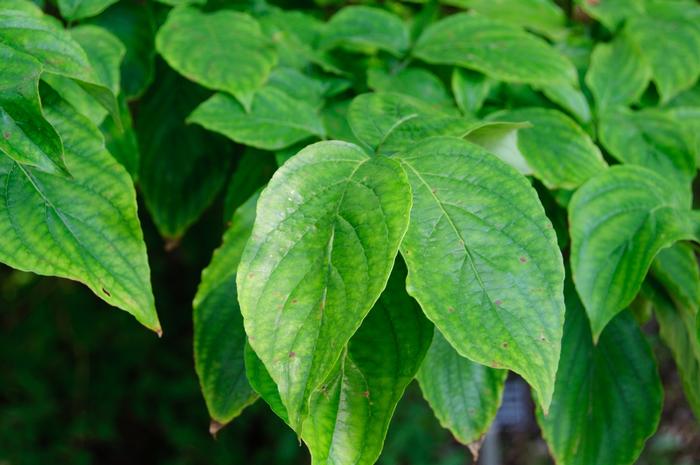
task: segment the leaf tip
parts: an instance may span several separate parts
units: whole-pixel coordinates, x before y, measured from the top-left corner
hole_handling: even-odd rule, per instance
[[[220,430],[226,425],[214,419],[211,419],[209,427],[209,432],[211,436],[215,439],[217,438],[217,435]]]

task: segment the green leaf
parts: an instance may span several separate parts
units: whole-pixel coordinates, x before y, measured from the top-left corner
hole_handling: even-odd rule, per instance
[[[58,7],[62,17],[68,20],[73,21],[82,19],[97,15],[119,0],[57,0]]]
[[[413,96],[426,102],[432,104],[439,106],[449,106],[453,105],[451,97],[441,80],[431,72],[422,68],[407,67],[402,69],[397,72],[388,72],[379,68],[370,68],[368,71],[368,87],[379,92],[393,92]]]
[[[566,33],[565,27],[566,17],[563,11],[552,0],[449,0],[445,3],[454,4],[471,9],[484,16],[503,21],[518,26],[524,27],[552,38],[560,37]]]
[[[409,186],[404,174],[396,161],[381,157],[369,157],[358,147],[338,140],[311,145],[289,160],[275,174],[260,198],[255,226],[239,268],[238,291],[240,304],[251,346],[262,360],[277,384],[292,427],[300,434],[310,396],[331,372],[345,346],[381,293],[389,276],[399,245],[407,226],[411,203]]]
[[[519,124],[496,122],[482,122],[469,117],[458,116],[451,112],[405,95],[393,93],[372,93],[361,95],[355,98],[349,108],[347,119],[354,135],[371,152],[388,155],[408,149],[420,141],[429,137],[446,135],[468,139],[486,148],[525,173],[530,172],[517,148],[515,132],[523,126]]]
[[[405,291],[406,269],[402,259],[398,258],[386,288],[358,330],[351,338],[346,353],[337,364],[336,368],[320,388],[313,393],[310,399],[309,416],[303,426],[303,439],[310,449],[313,464],[360,465],[373,465],[379,457],[393,413],[406,388],[416,374],[430,345],[433,331],[432,324],[426,319],[417,303]]]
[[[274,87],[265,87],[256,93],[248,113],[235,99],[219,92],[197,107],[187,119],[187,123],[196,123],[209,130],[217,132],[239,143],[266,150],[277,150],[314,136],[323,137],[324,129],[321,119],[315,108],[304,101],[295,99]]]
[[[222,245],[215,251],[209,266],[202,272],[202,278],[194,300],[194,344],[195,366],[210,417],[214,421],[213,428],[221,428],[240,414],[242,410],[257,399],[257,395],[252,389],[245,375],[244,352],[246,338],[236,292],[236,272],[245,244],[250,236],[255,218],[255,209],[259,194],[255,194],[237,210],[232,219],[232,225],[225,233]]]
[[[136,0],[120,0],[90,22],[108,30],[120,40],[126,49],[121,69],[121,85],[124,95],[129,99],[138,98],[143,94],[154,78],[155,34],[156,27],[150,3]]]
[[[305,104],[314,108],[320,108],[323,104],[325,95],[328,87],[328,83],[322,80],[311,77],[294,68],[284,67],[278,67],[272,71],[266,84],[281,91],[288,96],[305,103]]]
[[[700,73],[700,29],[693,22],[680,18],[668,18],[660,17],[644,16],[630,19],[626,24],[624,32],[626,37],[636,44],[651,68],[651,76],[660,94],[662,103],[667,102],[678,93],[691,87],[696,81]],[[659,37],[665,37],[665,40],[658,40]]]
[[[361,143],[355,136],[348,122],[347,114],[352,101],[348,99],[328,103],[322,110],[321,115],[323,123],[327,136],[331,139],[335,139],[353,143],[360,145]]]
[[[539,179],[550,189],[574,189],[591,177],[604,170],[607,166],[600,151],[585,131],[567,116],[556,110],[541,108],[526,108],[499,112],[488,116],[498,121],[530,122],[532,127],[521,129],[518,133],[518,146],[528,165],[533,171],[535,176]]]
[[[123,93],[118,98],[120,108],[122,127],[118,128],[112,119],[105,119],[101,124],[100,129],[105,140],[105,144],[107,149],[118,162],[124,166],[134,180],[138,179],[138,175],[140,160],[140,151],[136,134],[133,128],[131,115]]]
[[[695,254],[690,244],[680,243],[676,244],[659,252],[652,265],[652,272],[655,278],[665,287],[672,298],[681,307],[688,309],[692,315],[697,312],[700,305],[700,272]]]
[[[547,43],[541,39],[507,23],[467,13],[461,13],[449,16],[429,26],[418,40],[413,50],[414,57],[433,64],[455,65],[481,72],[495,79],[508,82],[518,82],[541,85],[576,82],[576,70],[570,62]]]
[[[272,153],[252,148],[246,148],[239,160],[229,182],[224,200],[224,218],[228,222],[239,206],[246,202],[248,198],[267,183],[278,167],[276,160]],[[296,154],[297,150],[292,154]]]
[[[263,33],[257,21],[247,14],[228,10],[222,10],[212,13],[203,13],[192,7],[185,6],[173,9],[156,36],[156,48],[171,67],[187,78],[210,89],[227,92],[235,97],[246,109],[250,108],[254,94],[265,82],[277,59],[273,44]]]
[[[689,197],[678,190],[672,181],[646,168],[629,165],[619,165],[610,168],[586,182],[573,196],[569,204],[570,233],[572,242],[571,261],[574,283],[590,318],[593,336],[597,340],[606,324],[619,312],[631,303],[637,293],[654,258],[659,251],[679,240],[692,239],[697,235],[691,214]]]
[[[160,333],[160,325],[155,311],[145,246],[136,211],[136,197],[130,176],[106,151],[99,131],[54,94],[50,93],[44,100],[46,116],[60,134],[64,144],[66,165],[71,174],[70,178],[47,173],[19,164],[4,156],[0,156],[0,184],[4,186],[0,206],[0,261],[18,269],[77,280],[85,284],[103,300],[130,313],[146,327]]]
[[[432,343],[417,377],[422,392],[442,426],[450,431],[459,442],[466,445],[478,443],[488,430],[495,417],[499,407],[508,371],[493,369],[473,362],[458,353],[437,329]]]
[[[647,87],[651,78],[651,69],[646,62],[637,46],[623,36],[619,36],[611,42],[597,45],[592,53],[590,66],[586,74],[585,81],[594,97],[598,113],[602,113],[617,106],[625,106],[637,103]]]
[[[273,412],[288,425],[290,424],[285,405],[283,403],[275,382],[271,377],[265,366],[247,341],[245,348],[244,358],[245,362],[246,374],[251,386],[270,407]]]
[[[676,180],[678,184],[677,189],[688,189],[696,171],[694,151],[686,134],[670,113],[652,108],[635,112],[625,108],[617,108],[599,116],[599,140],[612,156],[623,163],[643,166]]]
[[[608,0],[602,1],[576,0],[576,3],[589,15],[599,21],[613,32],[626,18],[642,14],[644,11],[644,4],[646,0]]]
[[[451,79],[451,85],[455,100],[460,109],[466,114],[473,114],[480,110],[489,94],[494,83],[491,79],[481,73],[455,67],[453,71]]]
[[[408,175],[414,196],[410,224],[401,248],[409,270],[407,289],[418,301],[426,314],[460,355],[495,368],[508,368],[523,376],[533,387],[541,405],[546,409],[551,398],[558,359],[564,313],[563,290],[564,270],[554,231],[530,183],[512,168],[478,146],[456,138],[440,137],[425,140],[398,157]]]
[[[585,96],[581,90],[573,86],[566,84],[555,84],[546,86],[540,89],[547,98],[571,114],[581,123],[588,123],[591,119],[591,110],[588,102]]]
[[[663,391],[652,352],[629,311],[618,315],[603,332],[598,343],[594,345],[584,311],[572,290],[567,296],[567,309],[561,356],[554,395],[549,413],[545,415],[538,411],[537,418],[550,450],[558,465],[588,465],[592,464],[633,465],[643,448],[645,441],[655,432],[659,422],[663,401]]]
[[[99,80],[107,86],[116,97],[120,92],[120,66],[126,53],[126,49],[116,36],[107,30],[101,27],[92,25],[82,25],[70,30],[71,35],[76,42],[83,48]]]
[[[32,57],[0,44],[0,155],[4,154],[21,164],[34,167],[43,171],[56,174],[67,174],[67,170],[63,157],[63,146],[59,135],[43,115],[39,95],[38,84],[42,69],[40,63]]]
[[[390,12],[377,8],[365,6],[349,6],[341,9],[328,21],[321,38],[320,44],[323,49],[329,49],[340,46],[354,50],[367,51],[371,53],[377,50],[382,50],[397,56],[403,55],[409,47],[409,30],[399,17]]]
[[[19,51],[32,56],[40,62],[43,67],[44,72],[56,74],[72,79],[111,113],[115,120],[119,121],[118,109],[116,99],[105,83],[101,82],[97,74],[92,67],[87,55],[76,41],[60,25],[54,18],[23,13],[16,10],[2,10],[0,14],[0,42]]]
[[[670,350],[681,378],[684,393],[690,407],[696,419],[700,419],[700,342],[696,336],[696,329],[695,324],[697,309],[685,307],[675,307],[668,297],[661,291],[645,284],[642,289],[643,295],[652,301],[661,339]],[[693,253],[692,257],[695,268],[695,276],[697,276],[697,263]]]
[[[139,111],[136,115],[135,126],[141,154],[139,177],[141,190],[147,207],[156,226],[161,234],[168,238],[179,238],[213,201],[225,183],[232,159],[232,147],[228,141],[197,126],[185,124],[185,118],[209,93],[181,78],[171,71],[165,69],[163,74],[159,75],[159,85],[154,87],[140,102]]]

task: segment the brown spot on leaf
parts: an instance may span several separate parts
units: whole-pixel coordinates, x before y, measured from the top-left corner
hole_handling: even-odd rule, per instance
[[[505,349],[509,348],[508,347],[508,342],[503,341],[505,342],[502,343],[502,347]]]
[[[213,419],[210,421],[209,432],[216,440],[217,434],[225,425]]]
[[[296,357],[296,353],[292,351],[290,351],[288,355],[289,355],[289,358],[294,358]]]
[[[502,300],[498,299],[494,301],[494,303],[496,306],[500,306],[502,304]]]
[[[368,392],[370,391],[364,391],[362,394],[363,397],[368,398],[369,398],[370,393]]]
[[[293,299],[291,302],[292,304],[296,304],[298,301],[297,299]]]
[[[11,135],[9,132],[3,132],[3,136],[6,140],[10,139]]]
[[[449,308],[447,309],[449,313],[453,313],[455,311],[454,307],[450,306],[451,307],[447,307]]]
[[[528,261],[526,257],[522,257],[522,255],[519,259],[520,262],[522,263],[526,263]]]

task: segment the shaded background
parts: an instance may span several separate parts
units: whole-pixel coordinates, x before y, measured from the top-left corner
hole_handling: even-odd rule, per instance
[[[214,438],[208,434],[208,417],[199,389],[193,363],[191,303],[202,270],[221,237],[221,201],[190,230],[177,248],[168,252],[146,216],[142,217],[151,263],[156,300],[165,334],[161,340],[138,324],[132,317],[103,303],[82,286],[66,280],[39,277],[0,266],[0,465],[117,465],[309,464],[308,452],[260,400]],[[470,453],[438,425],[415,383],[408,390],[394,417],[380,463],[387,465],[454,465],[471,463]],[[654,335],[650,336],[666,388],[665,406],[659,431],[649,442],[639,464],[652,465],[700,465],[700,431],[685,402],[670,356]],[[524,385],[514,378],[507,389],[509,411],[500,413],[501,432],[498,436],[503,464],[552,464],[534,421],[533,406]]]

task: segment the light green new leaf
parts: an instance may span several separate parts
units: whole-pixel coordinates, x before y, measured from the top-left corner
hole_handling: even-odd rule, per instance
[[[695,319],[696,309],[685,307],[674,306],[672,302],[664,292],[645,283],[642,289],[643,295],[651,300],[654,307],[654,311],[659,327],[659,333],[663,341],[670,350],[679,373],[686,399],[696,418],[700,420],[700,342],[696,337]]]
[[[641,52],[636,45],[623,36],[618,36],[614,41],[597,45],[592,54],[590,66],[586,74],[585,80],[594,98],[598,112],[602,113],[617,106],[626,106],[637,102],[649,84],[651,77],[651,69],[642,56]]]
[[[209,132],[196,125],[187,125],[184,120],[202,100],[209,94],[168,69],[159,75],[159,84],[141,99],[139,111],[136,115],[135,128],[141,154],[139,181],[146,205],[159,232],[167,238],[178,238],[194,223],[215,198],[225,183],[232,159],[232,144],[224,138]]]
[[[62,17],[68,20],[73,21],[82,19],[97,15],[106,9],[111,5],[117,2],[119,0],[58,0],[58,7]]]
[[[430,345],[434,327],[425,317],[417,304],[405,291],[406,269],[402,259],[398,258],[386,288],[358,330],[351,338],[346,353],[338,363],[334,371],[311,397],[309,415],[303,427],[303,439],[309,447],[314,465],[373,465],[379,457],[393,413],[406,388],[416,374]]]
[[[255,226],[239,267],[238,282],[239,300],[251,346],[262,360],[276,383],[293,429],[300,433],[312,392],[324,381],[336,364],[345,346],[383,290],[408,223],[411,200],[410,188],[405,175],[396,161],[383,157],[370,157],[355,145],[338,141],[314,143],[286,162],[275,174],[260,198]]]
[[[455,100],[460,109],[466,114],[473,114],[480,110],[484,102],[488,96],[494,83],[494,81],[481,73],[455,67],[452,74],[451,81],[451,85]]]
[[[38,85],[42,69],[41,64],[32,57],[0,44],[0,155],[4,154],[21,164],[35,167],[46,172],[58,174],[68,174],[63,157],[63,146],[59,135],[49,122],[44,117],[41,106]]]
[[[213,422],[212,429],[220,428],[238,416],[244,408],[254,402],[257,396],[250,386],[245,374],[244,353],[246,338],[236,292],[236,271],[245,245],[251,233],[254,221],[258,194],[254,194],[233,216],[231,226],[225,233],[221,247],[215,251],[210,263],[204,271],[194,301],[194,344],[195,366],[209,414]]]
[[[227,92],[235,97],[246,109],[250,108],[254,94],[265,82],[277,59],[273,44],[263,33],[257,21],[247,14],[228,10],[222,10],[212,13],[203,13],[192,7],[185,6],[173,9],[156,36],[156,48],[171,67],[187,78],[210,89]]]
[[[460,443],[467,445],[479,442],[494,420],[499,407],[508,372],[507,370],[499,370],[475,363],[457,353],[437,329],[432,344],[417,376],[423,395],[430,405],[441,425],[449,430]]]
[[[672,114],[662,110],[652,108],[635,112],[625,108],[615,108],[599,116],[599,140],[612,156],[623,163],[643,166],[677,181],[676,189],[688,190],[696,171],[695,156],[690,140],[685,133],[681,124],[676,121]]]
[[[626,24],[624,32],[631,42],[635,43],[651,68],[651,75],[661,97],[662,104],[667,102],[678,93],[691,87],[697,80],[700,75],[700,30],[694,22],[679,18],[670,18],[646,16],[631,18]],[[664,41],[658,38],[664,36]]]
[[[680,240],[696,238],[697,234],[688,196],[680,191],[672,181],[649,169],[631,165],[619,165],[610,168],[586,182],[573,196],[569,204],[570,233],[572,242],[571,253],[571,263],[574,282],[590,319],[593,336],[597,340],[606,324],[620,311],[633,301],[656,254],[662,249]]]
[[[217,132],[239,143],[266,150],[278,150],[313,136],[323,137],[324,129],[321,119],[316,109],[305,101],[294,99],[275,87],[265,87],[256,93],[248,113],[235,99],[219,92],[197,107],[187,119],[188,123],[196,123],[209,130]]]
[[[43,67],[44,72],[56,74],[73,80],[102,105],[119,123],[119,114],[115,95],[111,92],[106,83],[100,81],[99,77],[93,68],[85,52],[69,33],[61,28],[60,23],[51,17],[24,13],[17,10],[1,10],[0,15],[0,42],[18,51],[32,56],[40,62]]]
[[[561,37],[565,32],[566,16],[553,0],[447,0],[446,3],[468,8],[488,17],[526,28],[552,38]]]
[[[107,86],[116,97],[120,92],[120,66],[126,53],[126,48],[116,36],[107,30],[101,27],[92,25],[82,25],[70,30],[71,36],[78,42],[85,52],[99,80]]]
[[[135,192],[129,174],[106,152],[99,130],[51,92],[44,100],[46,116],[62,137],[65,151],[65,160],[72,177],[56,176],[21,165],[4,156],[0,156],[0,184],[4,187],[0,202],[0,261],[18,269],[77,280],[85,284],[103,300],[134,315],[139,322],[157,332],[161,332],[150,284],[150,271],[138,218]]]
[[[652,352],[631,314],[627,312],[618,315],[603,332],[598,343],[594,346],[586,315],[575,295],[567,295],[567,309],[561,357],[553,399],[549,413],[544,415],[538,410],[537,418],[548,446],[558,465],[630,465],[634,463],[644,447],[644,443],[657,429],[663,402],[663,390]]]
[[[481,72],[497,80],[541,85],[576,82],[576,71],[572,63],[543,40],[515,26],[499,21],[468,13],[461,13],[449,16],[429,26],[418,40],[413,50],[414,57],[433,64],[455,65]]]
[[[533,126],[519,130],[517,144],[522,154],[536,176],[550,189],[575,189],[584,182],[607,167],[600,151],[585,131],[578,126],[573,120],[557,110],[541,108],[525,108],[494,113],[488,116],[498,121],[529,122]]]
[[[367,83],[369,88],[379,92],[393,92],[408,95],[438,107],[443,106],[449,106],[453,105],[452,99],[441,80],[431,72],[422,68],[411,67],[401,69],[397,72],[388,72],[380,68],[370,68],[367,73],[369,78]]]
[[[409,46],[409,30],[399,17],[388,11],[377,8],[365,6],[349,6],[341,9],[330,19],[326,25],[320,41],[321,48],[330,49],[339,46],[372,53],[377,50],[383,50],[399,57],[406,52]]]
[[[526,178],[490,153],[473,144],[456,138],[437,137],[423,141],[398,158],[408,175],[413,194],[410,225],[400,248],[409,269],[407,289],[457,352],[473,361],[497,368],[508,368],[522,375],[533,387],[540,403],[546,410],[551,399],[558,360],[564,314],[563,290],[564,270],[554,231],[534,190]]]

